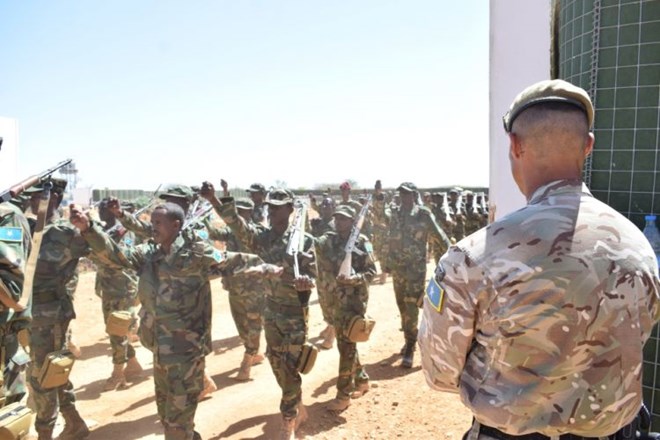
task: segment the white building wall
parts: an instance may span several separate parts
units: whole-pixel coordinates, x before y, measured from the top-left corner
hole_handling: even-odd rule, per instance
[[[2,146],[0,152],[0,191],[8,188],[17,182],[22,178],[17,175],[17,161],[18,139],[18,120],[5,117],[0,117],[0,135],[3,139]]]
[[[503,129],[502,117],[517,94],[532,83],[550,78],[551,18],[551,0],[490,0],[490,72],[489,76],[490,104],[490,190],[489,194],[491,209],[495,208],[495,218],[499,218],[525,205],[525,198],[519,191],[511,176],[508,155],[509,144],[508,137]]]

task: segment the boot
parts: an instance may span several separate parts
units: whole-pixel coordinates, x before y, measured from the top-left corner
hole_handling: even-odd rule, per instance
[[[308,419],[308,413],[306,408],[303,404],[301,400],[298,406],[298,413],[296,418],[295,419],[295,424],[294,426],[296,432],[300,426]]]
[[[205,371],[204,374],[204,388],[200,394],[197,401],[201,401],[212,393],[217,390],[217,387],[215,383],[211,377]]]
[[[415,343],[413,342],[407,342],[405,346],[404,352],[402,360],[401,365],[404,368],[412,368],[414,354],[415,348]]]
[[[124,370],[124,364],[114,364],[113,372],[110,377],[105,382],[103,390],[106,391],[111,391],[117,389],[123,389],[127,387],[127,385]]]
[[[53,427],[49,427],[47,428],[37,428],[36,430],[38,435],[37,440],[53,440],[52,433],[54,428]]]
[[[253,357],[255,356],[246,353],[240,365],[239,371],[234,380],[241,381],[248,381],[250,378],[250,370],[253,363]]]
[[[341,412],[345,410],[349,407],[351,403],[350,399],[346,399],[334,398],[326,407],[328,411],[337,412]]]
[[[278,440],[295,440],[294,434],[295,430],[295,419],[292,418],[288,419],[283,417],[282,422],[278,436]]]
[[[367,380],[366,382],[362,382],[358,384],[357,383],[355,389],[351,394],[351,398],[354,399],[362,397],[365,394],[369,391],[370,387],[369,383]]]
[[[187,436],[186,433],[185,429],[177,427],[165,427],[164,432],[164,434],[165,440],[185,440]]]
[[[65,423],[64,429],[58,438],[58,440],[80,440],[88,437],[90,432],[86,424],[74,406],[70,406],[61,410]]]
[[[256,365],[261,363],[263,362],[265,358],[263,354],[259,353],[256,353],[256,354],[252,356],[252,365]]]
[[[325,349],[331,349],[333,346],[335,338],[335,330],[334,326],[329,325],[327,328],[328,330],[325,336],[323,341],[320,343],[321,347]]]
[[[143,367],[140,364],[136,356],[134,356],[128,360],[125,370],[124,369],[124,374],[127,380],[132,381],[139,379],[142,375],[143,371]]]

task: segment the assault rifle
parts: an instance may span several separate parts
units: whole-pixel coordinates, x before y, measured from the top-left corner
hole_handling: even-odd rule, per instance
[[[294,202],[294,217],[290,227],[291,231],[287,248],[286,253],[294,258],[294,275],[297,279],[300,275],[298,258],[298,254],[304,251],[304,239],[307,210],[307,205],[302,199],[296,199]]]
[[[59,163],[53,167],[29,177],[5,190],[0,193],[0,202],[6,202],[19,195],[25,190],[45,180],[55,172],[72,162],[72,159],[68,159]]]
[[[339,270],[338,276],[342,276],[345,278],[349,278],[353,274],[352,263],[352,253],[354,252],[359,255],[363,253],[357,249],[356,245],[371,202],[371,194],[369,194],[358,215],[353,224],[351,232],[344,249],[345,251],[345,255]]]

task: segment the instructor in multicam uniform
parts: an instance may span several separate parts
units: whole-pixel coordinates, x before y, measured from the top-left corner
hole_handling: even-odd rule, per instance
[[[641,375],[642,348],[658,316],[658,269],[654,252],[640,230],[610,207],[594,198],[581,180],[584,159],[591,153],[595,138],[589,130],[593,122],[594,108],[585,90],[559,79],[533,84],[516,97],[503,121],[510,141],[509,154],[513,178],[528,201],[527,206],[495,222],[453,246],[440,261],[426,295],[419,337],[423,369],[428,383],[435,389],[459,393],[464,404],[472,411],[475,420],[465,439],[508,439],[523,435],[528,439],[568,438],[605,437],[617,433],[616,439],[635,438],[634,422],[642,403]]]

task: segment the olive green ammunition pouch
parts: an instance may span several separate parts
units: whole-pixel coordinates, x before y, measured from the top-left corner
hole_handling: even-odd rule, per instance
[[[15,402],[0,409],[0,440],[13,440],[26,438],[30,429],[32,423],[33,415],[32,411],[26,406],[19,402]]]

